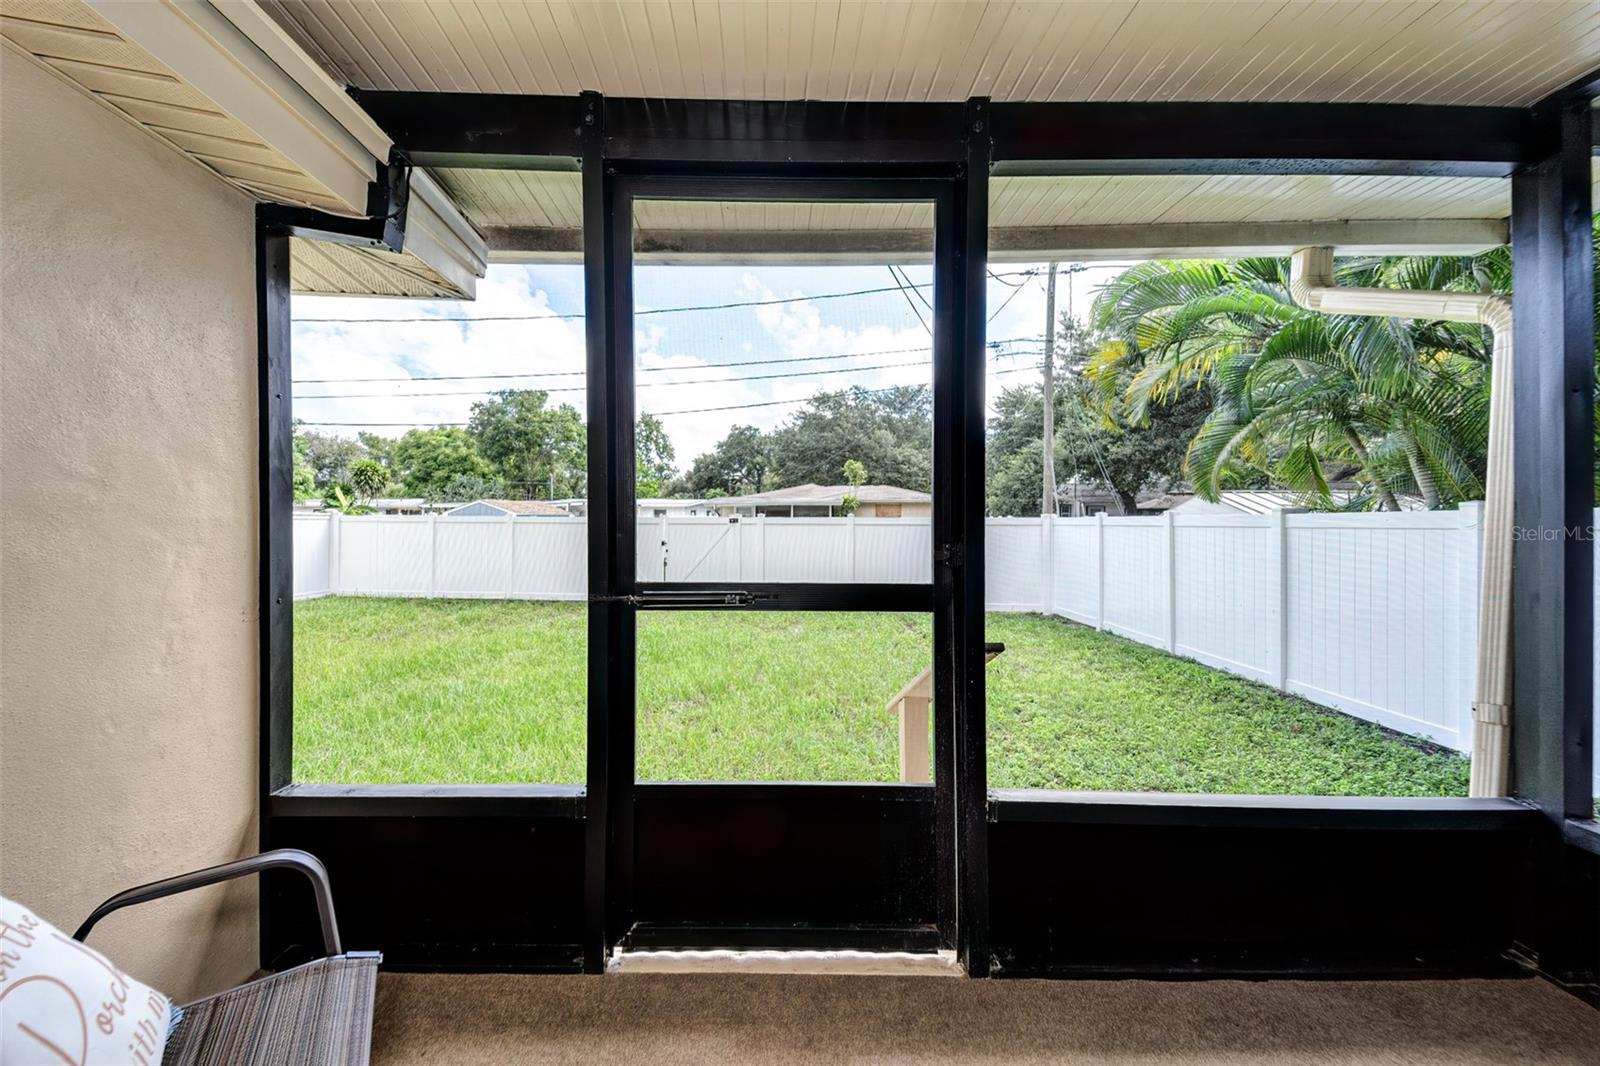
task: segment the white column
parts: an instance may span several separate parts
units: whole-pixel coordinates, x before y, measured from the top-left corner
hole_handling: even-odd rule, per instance
[[[857,529],[855,515],[852,513],[846,517],[847,551],[847,564],[848,580],[854,583],[857,579]]]
[[[1041,529],[1040,541],[1042,585],[1041,600],[1041,613],[1048,615],[1054,614],[1054,577],[1053,536],[1054,516],[1050,514],[1043,514],[1040,519]]]
[[[435,596],[437,561],[437,513],[429,513],[427,517],[428,533],[428,579],[426,587],[426,595],[430,598]]]
[[[1272,594],[1277,616],[1272,632],[1274,645],[1269,666],[1273,684],[1280,689],[1286,689],[1289,675],[1289,629],[1290,623],[1289,600],[1289,568],[1291,559],[1288,547],[1287,509],[1277,509],[1269,512],[1269,537],[1267,569],[1275,583]]]
[[[1163,513],[1164,537],[1166,624],[1166,647],[1169,653],[1175,653],[1177,648],[1177,585],[1176,562],[1176,529],[1174,516],[1170,510]]]
[[[341,535],[340,512],[334,511],[329,514],[329,539],[328,590],[330,594],[341,594],[341,568],[340,564],[341,544]]]
[[[1105,629],[1105,610],[1106,536],[1105,513],[1101,512],[1095,515],[1095,591],[1096,603],[1095,616],[1097,629]]]
[[[507,514],[504,518],[506,543],[507,547],[507,569],[504,582],[503,596],[508,599],[513,598],[516,580],[515,561],[515,515]]]

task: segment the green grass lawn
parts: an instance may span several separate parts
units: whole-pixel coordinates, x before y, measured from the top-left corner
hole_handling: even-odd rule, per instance
[[[991,614],[987,634],[1008,648],[988,669],[989,777],[992,786],[1227,793],[1429,796],[1466,795],[1466,758],[1130,641],[1061,620],[1028,615]],[[585,607],[573,603],[325,598],[295,605],[295,779],[307,783],[576,783],[584,780]],[[642,780],[897,780],[897,725],[883,704],[930,661],[930,624],[924,616],[756,612],[642,613],[639,619],[638,765]]]

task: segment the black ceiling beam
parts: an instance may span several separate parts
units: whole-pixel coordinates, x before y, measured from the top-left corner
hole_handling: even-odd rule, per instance
[[[992,104],[996,173],[1008,174],[1179,173],[1335,173],[1502,176],[1549,153],[1555,133],[1534,109],[1371,104],[1187,103],[1044,103]],[[604,103],[606,157],[614,161],[722,161],[747,165],[796,163],[911,164],[959,159],[962,104],[695,100],[610,97]],[[578,97],[352,90],[354,97],[417,165],[573,169],[584,119]]]
[[[608,159],[645,161],[700,160],[758,165],[798,163],[813,164],[954,163],[962,157],[962,103],[890,103],[607,98],[604,110]]]
[[[350,94],[395,143],[395,147],[418,166],[576,170],[581,151],[580,140],[584,123],[579,96],[363,90],[351,87]]]
[[[1187,103],[996,103],[993,114],[997,174],[1259,173],[1266,174],[1344,173],[1471,176],[1504,176],[1546,151],[1554,136],[1527,109],[1373,104]]]

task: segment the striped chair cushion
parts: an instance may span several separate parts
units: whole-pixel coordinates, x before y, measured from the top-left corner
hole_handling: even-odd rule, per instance
[[[381,956],[373,952],[326,958],[255,981],[184,1006],[181,1020],[169,1038],[163,1062],[167,1066],[258,1066],[364,1066],[369,1062],[376,981]]]

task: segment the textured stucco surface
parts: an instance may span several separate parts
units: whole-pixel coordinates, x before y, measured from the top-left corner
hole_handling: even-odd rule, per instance
[[[101,899],[119,888],[255,851],[257,677],[255,354],[252,206],[245,197],[25,58],[0,48],[0,890],[69,930]],[[90,940],[136,976],[181,999],[234,983],[255,964],[254,886],[237,885],[140,907],[109,918]]]

